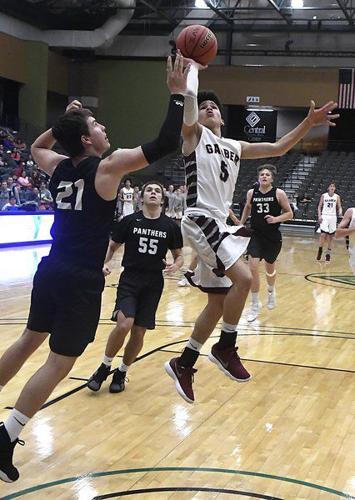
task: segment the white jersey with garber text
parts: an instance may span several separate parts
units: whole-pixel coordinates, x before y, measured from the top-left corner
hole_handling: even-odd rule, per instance
[[[194,152],[188,156],[184,158],[187,190],[186,206],[185,215],[194,214],[200,214],[220,220],[225,221],[228,216],[228,211],[232,203],[233,195],[238,175],[240,164],[241,146],[238,141],[217,136],[207,128],[202,126],[202,132],[200,140]]]
[[[129,188],[123,187],[122,190],[122,196],[123,200],[122,207],[122,215],[124,216],[132,214],[134,211],[134,201],[133,203],[134,190],[133,188]]]
[[[351,233],[349,236],[349,259],[350,265],[354,274],[355,274],[355,233]],[[352,212],[352,217],[349,226],[349,228],[355,228],[355,208],[351,208]]]
[[[322,215],[336,216],[337,214],[337,203],[339,196],[339,195],[334,193],[331,197],[327,192],[323,194],[323,200]]]

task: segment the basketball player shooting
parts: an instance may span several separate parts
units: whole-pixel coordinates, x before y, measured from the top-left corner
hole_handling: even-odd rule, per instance
[[[202,347],[215,328],[222,316],[222,329],[219,340],[212,348],[208,358],[226,375],[236,381],[243,382],[250,380],[251,376],[242,363],[237,353],[236,343],[237,337],[237,328],[252,281],[250,270],[240,258],[248,246],[250,233],[243,227],[227,227],[226,221],[239,171],[240,159],[252,159],[282,156],[303,138],[312,127],[323,124],[335,126],[334,120],[340,115],[331,113],[338,105],[332,100],[317,110],[312,100],[307,117],[294,129],[274,143],[251,143],[224,138],[221,131],[224,124],[221,104],[218,97],[212,92],[198,92],[198,72],[204,67],[193,61],[187,60],[191,65],[188,77],[185,101],[183,135],[183,150],[187,190],[187,207],[181,225],[184,241],[197,252],[199,260],[197,268],[189,278],[191,284],[198,287],[208,295],[207,305],[197,319],[191,336],[181,356],[165,363],[165,368],[170,377],[174,380],[176,388],[181,397],[190,403],[194,403],[194,394],[192,385],[193,377],[196,371],[194,367]]]

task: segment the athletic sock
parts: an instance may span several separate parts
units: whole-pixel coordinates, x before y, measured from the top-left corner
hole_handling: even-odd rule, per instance
[[[6,431],[8,432],[11,442],[14,442],[18,437],[27,423],[31,419],[14,408],[11,412],[5,423],[4,423]]]
[[[252,305],[259,306],[259,293],[257,292],[251,292],[252,298]]]
[[[226,333],[235,333],[237,328],[237,325],[228,323],[223,320],[221,330]]]
[[[121,372],[127,372],[129,368],[129,365],[127,365],[124,363],[122,361],[118,369]]]
[[[186,345],[186,347],[190,348],[190,349],[195,351],[200,352],[203,345],[191,337],[190,337]]]
[[[199,352],[186,346],[182,354],[178,359],[178,365],[182,367],[187,367],[192,368],[196,362],[199,356]]]
[[[106,366],[111,367],[114,357],[109,357],[105,355],[103,357],[103,361],[102,361]]]
[[[236,345],[237,333],[237,331],[231,332],[226,332],[222,330],[221,333],[220,338],[217,344],[217,348],[221,350],[223,350],[227,349]]]

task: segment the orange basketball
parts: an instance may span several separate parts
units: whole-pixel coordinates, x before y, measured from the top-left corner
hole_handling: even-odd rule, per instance
[[[203,65],[206,65],[213,61],[217,53],[217,40],[213,32],[205,26],[199,25],[190,25],[182,30],[178,36],[176,42],[176,47],[181,50],[182,55],[195,61]]]

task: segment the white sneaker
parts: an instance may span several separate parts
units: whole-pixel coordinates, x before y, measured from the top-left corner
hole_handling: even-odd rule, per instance
[[[267,308],[270,310],[274,309],[276,305],[276,297],[275,288],[272,292],[268,292],[268,295]]]
[[[256,320],[259,314],[260,308],[261,308],[260,304],[252,304],[247,316],[247,320],[248,322],[252,322]]]
[[[185,287],[189,285],[189,282],[188,281],[185,277],[183,278],[182,279],[177,282],[179,283],[177,283],[179,287]]]

